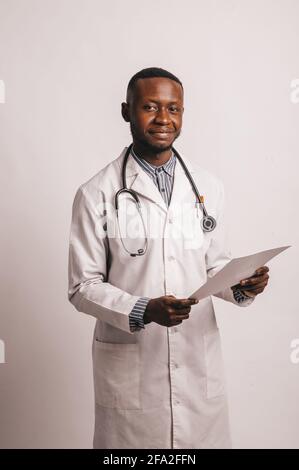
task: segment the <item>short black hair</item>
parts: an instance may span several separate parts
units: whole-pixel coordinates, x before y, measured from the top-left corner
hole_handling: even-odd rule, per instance
[[[170,72],[162,68],[154,67],[149,67],[151,68],[147,68],[143,69],[135,74],[130,80],[127,87],[127,101],[129,93],[133,91],[135,84],[138,79],[161,77],[170,79],[180,84],[183,90],[183,86],[181,81],[174,75]]]

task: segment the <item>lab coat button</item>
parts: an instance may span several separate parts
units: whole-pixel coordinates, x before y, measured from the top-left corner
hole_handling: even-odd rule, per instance
[[[177,331],[177,327],[170,327],[169,330],[170,335],[171,334],[175,334],[178,330]]]

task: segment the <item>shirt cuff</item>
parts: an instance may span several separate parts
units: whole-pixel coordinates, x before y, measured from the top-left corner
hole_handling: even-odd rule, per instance
[[[239,303],[241,303],[249,299],[251,299],[253,298],[249,296],[244,293],[244,292],[239,289],[234,289],[236,290],[233,290],[234,299]]]
[[[150,299],[149,297],[140,297],[135,304],[129,315],[129,323],[130,329],[133,333],[133,331],[138,331],[142,328],[146,328],[144,326],[144,313],[146,309],[148,303]]]

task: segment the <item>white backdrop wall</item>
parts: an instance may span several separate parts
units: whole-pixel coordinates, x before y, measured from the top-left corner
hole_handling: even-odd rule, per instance
[[[299,365],[290,361],[291,341],[299,336],[299,316],[296,298],[298,278],[298,155],[299,93],[290,84],[299,77],[299,0],[175,0],[171,2],[126,0],[0,0],[0,79],[5,86],[5,103],[0,100],[1,214],[1,294],[0,337],[5,345],[5,363],[0,363],[0,448],[83,448],[92,446],[93,420],[93,395],[91,357],[91,344],[94,318],[77,312],[67,300],[67,268],[68,240],[72,201],[77,187],[117,156],[131,140],[128,126],[121,118],[120,103],[125,100],[126,86],[132,75],[144,67],[156,66],[168,69],[182,80],[185,90],[185,109],[183,131],[175,146],[182,154],[213,172],[223,180],[226,190],[227,228],[232,254],[237,256],[285,244],[293,245],[291,249],[270,263],[271,275],[268,289],[246,310],[216,299],[217,319],[221,329],[229,395],[232,431],[234,447],[299,447],[298,421]]]

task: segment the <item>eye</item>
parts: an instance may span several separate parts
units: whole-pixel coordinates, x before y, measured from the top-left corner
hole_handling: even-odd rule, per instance
[[[155,107],[154,105],[145,105],[144,104],[143,109],[150,111],[156,108]]]
[[[176,106],[171,106],[170,109],[171,112],[180,112],[180,108]]]

